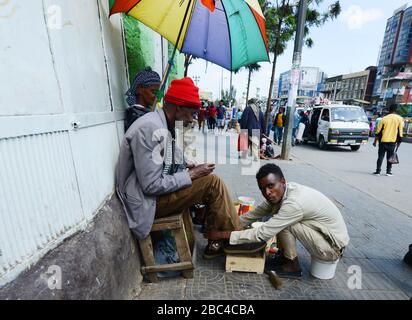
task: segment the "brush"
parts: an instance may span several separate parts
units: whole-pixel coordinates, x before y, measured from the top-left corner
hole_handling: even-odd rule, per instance
[[[267,272],[269,276],[269,280],[273,286],[274,286],[276,290],[280,290],[283,284],[282,280],[278,276],[275,271],[272,270]]]

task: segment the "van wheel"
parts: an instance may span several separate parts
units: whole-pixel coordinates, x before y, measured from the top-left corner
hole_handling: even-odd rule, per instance
[[[324,150],[326,149],[326,144],[323,136],[320,136],[318,140],[318,145],[319,149]]]
[[[359,150],[361,146],[360,145],[356,145],[354,146],[350,146],[351,150],[354,151],[358,151]]]

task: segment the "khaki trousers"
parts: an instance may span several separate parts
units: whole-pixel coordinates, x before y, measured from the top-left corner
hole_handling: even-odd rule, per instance
[[[279,232],[276,240],[278,247],[284,249],[284,256],[289,259],[295,259],[297,256],[296,239],[300,241],[301,243],[310,254],[320,260],[325,261],[334,261],[341,257],[338,250],[334,249],[330,243],[326,241],[323,235],[319,232],[301,223],[297,223]]]
[[[195,180],[194,180],[191,187],[183,189],[177,191],[157,198],[155,218],[159,218],[178,213],[196,204],[204,204],[207,208],[206,218],[208,228],[217,231],[237,231],[242,229],[242,224],[239,218],[226,186],[220,178],[212,174]]]

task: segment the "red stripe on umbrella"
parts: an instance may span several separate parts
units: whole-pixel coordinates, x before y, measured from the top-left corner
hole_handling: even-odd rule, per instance
[[[142,0],[117,0],[114,4],[111,10],[110,15],[123,12],[127,13],[128,12]]]

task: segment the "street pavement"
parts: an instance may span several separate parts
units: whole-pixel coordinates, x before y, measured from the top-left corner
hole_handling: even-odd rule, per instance
[[[381,202],[398,210],[403,213],[412,217],[412,208],[411,204],[412,188],[412,143],[402,143],[398,151],[398,155],[400,160],[400,165],[393,165],[393,171],[394,176],[388,177],[384,175],[380,176],[376,176],[372,175],[376,168],[378,148],[372,145],[373,140],[370,139],[369,143],[361,147],[359,151],[353,152],[347,147],[331,147],[324,151],[318,149],[316,145],[311,144],[294,147],[291,152],[293,156],[350,185],[354,188],[373,197],[376,201]],[[382,173],[385,174],[386,170],[386,159],[382,167]]]
[[[256,299],[271,300],[288,299],[387,300],[398,299],[403,300],[412,298],[412,268],[403,263],[402,259],[412,241],[412,220],[407,208],[407,181],[411,174],[411,165],[407,163],[408,155],[411,155],[412,145],[403,144],[400,153],[400,166],[394,169],[395,177],[376,177],[371,175],[374,169],[377,150],[369,145],[357,152],[346,151],[343,147],[321,152],[313,145],[293,147],[292,161],[273,160],[260,162],[259,166],[269,162],[274,162],[282,168],[287,179],[315,188],[327,195],[340,209],[346,222],[351,240],[337,268],[335,278],[331,280],[321,280],[313,278],[310,274],[310,257],[304,248],[299,244],[298,251],[304,275],[302,280],[283,280],[282,290],[275,290],[270,283],[267,276],[248,273],[226,273],[224,269],[224,257],[209,261],[203,260],[201,256],[206,240],[197,232],[197,263],[193,279],[185,279],[181,277],[166,279],[157,284],[145,283],[136,299],[165,299],[190,300],[211,299],[215,300],[228,299]],[[258,203],[263,200],[256,183],[254,175],[240,175],[245,165],[237,164],[218,164],[215,173],[225,181],[234,200],[241,195],[254,197]],[[206,154],[210,154],[212,149],[205,150],[202,146],[208,145],[202,141],[203,135],[195,131],[196,142],[195,153],[197,161],[202,162]],[[360,266],[361,276],[361,288],[350,289],[348,285],[351,281],[351,270]],[[236,162],[237,158],[236,148],[226,148],[227,163]],[[231,133],[222,139],[236,141],[236,135]],[[222,147],[216,147],[214,152],[222,154]],[[208,137],[212,140],[216,137],[209,133]],[[216,163],[223,161],[216,159]]]

